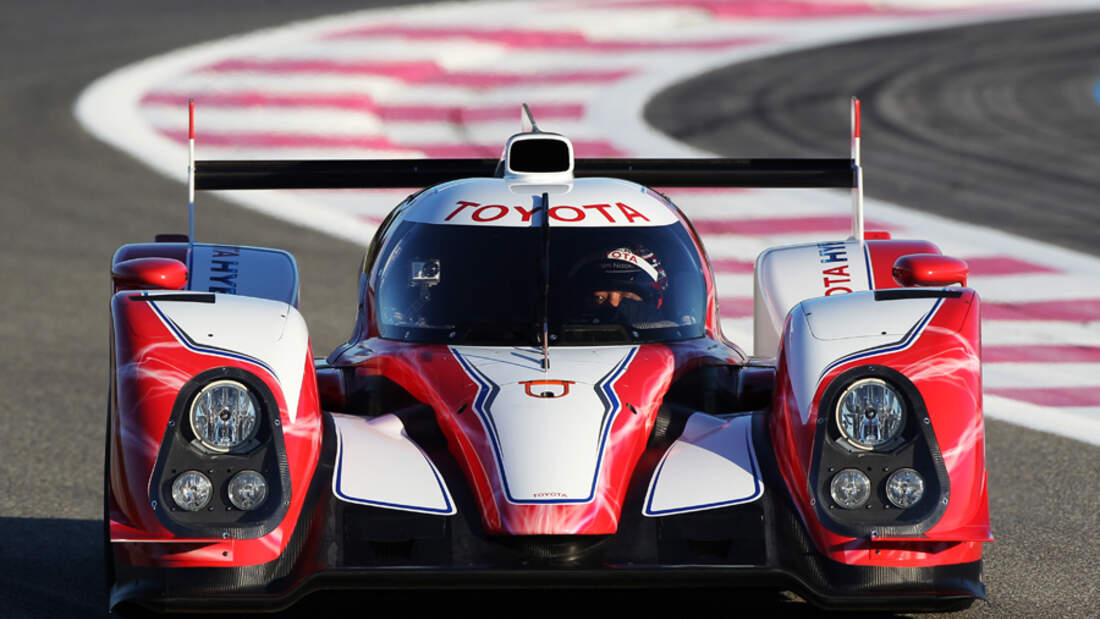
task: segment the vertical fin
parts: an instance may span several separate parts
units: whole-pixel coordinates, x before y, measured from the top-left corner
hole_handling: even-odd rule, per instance
[[[521,122],[522,132],[527,133],[536,133],[540,132],[532,113],[526,103],[523,103],[521,109]]]
[[[550,370],[549,354],[549,331],[548,326],[550,294],[550,229],[549,225],[550,215],[549,193],[544,192],[541,197],[542,207],[542,243],[543,247],[542,258],[542,282],[543,286],[542,295],[542,348],[543,360],[542,367],[545,373]]]
[[[864,208],[863,179],[861,163],[860,132],[861,134],[860,101],[857,97],[851,97],[851,155],[855,185],[852,189],[852,234],[851,239],[862,242],[864,238]]]

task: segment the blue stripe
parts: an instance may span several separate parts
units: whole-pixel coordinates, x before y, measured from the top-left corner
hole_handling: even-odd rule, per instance
[[[238,360],[253,364],[263,368],[278,380],[278,376],[270,366],[256,358],[220,348],[203,346],[196,343],[160,310],[155,302],[149,300],[148,304],[167,326],[176,338],[184,347],[193,352]]]
[[[631,349],[613,370],[596,387],[598,393],[602,391],[608,403],[602,426],[598,457],[589,494],[584,498],[550,499],[521,499],[513,496],[508,484],[496,427],[488,408],[500,387],[480,372],[455,349],[451,348],[451,352],[470,377],[478,384],[478,393],[475,399],[473,409],[486,427],[502,482],[508,501],[517,504],[569,504],[586,503],[593,500],[598,482],[605,448],[614,419],[621,409],[621,404],[611,386],[622,374],[637,352],[637,347]]]
[[[603,390],[611,404],[605,417],[600,444],[596,469],[589,495],[587,500],[591,500],[594,496],[603,459],[605,448],[614,419],[622,408],[621,402],[617,397],[611,386],[622,374],[635,356],[638,348],[632,348],[618,366],[605,381],[601,382],[597,387]]]
[[[511,495],[504,470],[497,431],[494,423],[485,406],[486,402],[491,402],[493,393],[499,390],[499,386],[495,385],[491,380],[484,376],[462,357],[457,350],[452,348],[452,353],[467,373],[478,385],[478,393],[475,398],[473,408],[486,428],[495,457],[502,482],[507,496],[511,499]]]
[[[444,499],[445,505],[443,509],[378,501],[350,497],[341,492],[342,482],[342,456],[343,444],[342,431],[337,427],[338,442],[337,467],[335,494],[344,501],[371,506],[401,509],[420,512],[428,512],[446,515],[451,515],[455,511],[451,503],[444,483],[434,465],[428,461]],[[421,451],[421,455],[427,460],[427,456]]]
[[[874,284],[873,273],[869,256],[869,248],[866,241],[862,242],[868,281],[868,290],[874,290]]]
[[[818,383],[834,368],[845,363],[865,358],[902,350],[910,346],[919,336],[922,332],[924,327],[930,320],[942,303],[944,299],[938,298],[932,308],[921,320],[901,341],[879,347],[856,352],[835,361],[825,368],[819,376]]]
[[[1097,81],[1093,91],[1094,98],[1096,99],[1099,104],[1100,102],[1100,81]]]

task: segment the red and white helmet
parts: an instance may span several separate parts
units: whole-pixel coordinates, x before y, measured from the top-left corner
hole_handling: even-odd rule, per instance
[[[569,280],[587,291],[598,290],[618,290],[634,292],[646,302],[659,309],[668,286],[668,277],[658,257],[651,251],[640,245],[617,247],[588,256],[570,271]]]

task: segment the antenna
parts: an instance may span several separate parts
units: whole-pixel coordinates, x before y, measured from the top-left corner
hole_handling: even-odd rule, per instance
[[[860,132],[861,134],[860,101],[857,97],[851,97],[851,158],[855,181],[852,191],[852,239],[860,242],[864,241],[864,220],[863,179],[861,161]]]
[[[536,133],[540,132],[532,113],[526,103],[523,103],[521,109],[521,124],[523,133]]]
[[[195,148],[194,125],[194,100],[190,98],[188,103],[189,123],[189,155],[187,172],[188,176],[188,195],[189,217],[188,239],[189,245],[193,245],[195,238],[195,212],[194,207],[195,185]]]
[[[542,295],[542,338],[543,368],[544,372],[548,372],[550,367],[549,356],[549,336],[548,321],[549,317],[550,273],[550,229],[549,225],[550,215],[549,193],[544,192],[541,197],[542,207],[542,242],[543,248],[542,263],[542,282],[543,286]]]

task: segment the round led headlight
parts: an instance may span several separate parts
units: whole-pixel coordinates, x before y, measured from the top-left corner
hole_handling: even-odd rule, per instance
[[[924,494],[925,486],[923,478],[916,470],[909,468],[901,468],[891,474],[886,483],[886,495],[891,504],[899,508],[905,509],[911,507],[920,501]]]
[[[836,409],[836,421],[841,433],[848,442],[858,448],[868,450],[880,447],[894,440],[901,432],[905,424],[906,409],[901,396],[893,387],[883,380],[875,378],[864,378],[853,383],[840,396]]]
[[[258,404],[255,398],[244,385],[232,380],[224,380],[211,383],[201,390],[192,403],[190,414],[191,429],[204,447],[216,452],[228,452],[244,444],[254,436],[258,427]]]
[[[230,481],[228,487],[228,497],[233,506],[240,510],[245,511],[253,510],[260,506],[266,498],[268,491],[266,480],[260,473],[250,470],[245,470],[236,474]]]
[[[181,509],[192,512],[202,510],[209,504],[213,490],[212,484],[208,477],[199,471],[189,470],[179,475],[172,484],[171,493],[174,503]]]
[[[844,469],[835,475],[830,484],[830,495],[837,505],[845,509],[855,509],[864,505],[870,496],[871,490],[871,483],[866,474],[856,469]]]

